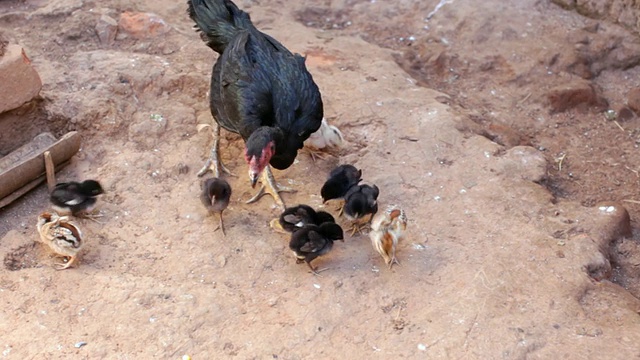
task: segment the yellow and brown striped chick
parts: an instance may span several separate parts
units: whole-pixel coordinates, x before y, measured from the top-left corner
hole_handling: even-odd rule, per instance
[[[398,242],[403,236],[407,225],[407,219],[406,215],[402,209],[396,206],[391,206],[384,213],[380,213],[375,216],[372,222],[370,236],[374,248],[384,259],[391,270],[393,263],[400,264],[395,255]]]
[[[61,263],[56,263],[54,268],[61,270],[69,268],[75,261],[79,252],[83,245],[83,241],[81,232],[77,225],[70,221],[68,216],[60,216],[55,213],[44,212],[38,217],[37,228],[41,242],[49,247],[55,253],[65,258],[67,262]]]

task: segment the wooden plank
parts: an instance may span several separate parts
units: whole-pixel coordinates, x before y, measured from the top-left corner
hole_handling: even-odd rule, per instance
[[[68,160],[79,151],[81,141],[81,137],[75,130],[66,134],[53,144],[39,152],[32,155],[8,169],[0,173],[0,199],[3,199],[19,189],[45,174],[45,163],[43,160],[43,155],[45,151],[49,151],[54,165],[56,166]]]

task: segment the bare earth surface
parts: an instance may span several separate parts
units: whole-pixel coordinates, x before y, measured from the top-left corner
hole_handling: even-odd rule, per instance
[[[543,359],[640,359],[640,247],[636,233],[640,194],[640,118],[624,115],[629,91],[640,86],[640,47],[637,34],[607,22],[587,18],[545,1],[452,1],[426,20],[438,1],[281,1],[240,1],[259,28],[278,38],[290,49],[308,55],[307,63],[322,91],[326,116],[343,130],[348,143],[336,156],[315,163],[303,152],[292,167],[274,176],[299,192],[284,195],[285,202],[322,207],[319,190],[329,171],[338,163],[351,163],[363,169],[365,181],[381,187],[380,205],[400,204],[411,221],[397,254],[402,265],[388,270],[365,234],[347,239],[315,264],[330,269],[317,278],[291,256],[287,237],[269,230],[268,222],[279,214],[269,197],[249,206],[243,202],[251,196],[240,138],[223,132],[223,159],[240,177],[228,178],[235,192],[225,217],[227,237],[216,231],[217,219],[208,215],[198,200],[200,181],[195,174],[209,153],[210,135],[196,132],[196,124],[212,122],[208,106],[209,75],[216,55],[201,42],[186,14],[184,1],[156,1],[10,0],[0,2],[0,30],[8,40],[23,46],[43,80],[42,98],[28,114],[40,126],[25,125],[25,136],[48,130],[58,135],[76,129],[84,136],[82,149],[58,176],[59,180],[98,178],[108,190],[100,205],[103,224],[80,219],[87,243],[78,268],[55,272],[49,251],[34,241],[36,216],[48,207],[45,185],[0,212],[0,252],[4,261],[0,283],[0,359],[178,359],[187,354],[194,359],[388,359],[392,358]],[[103,14],[118,21],[123,11],[156,13],[157,18],[141,28],[123,15],[115,40],[99,40],[95,29],[108,23]],[[604,117],[605,109],[617,110],[619,117]]]

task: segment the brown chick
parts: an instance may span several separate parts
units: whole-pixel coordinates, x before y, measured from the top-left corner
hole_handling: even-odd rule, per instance
[[[56,254],[64,257],[67,261],[63,263],[56,263],[54,268],[61,270],[69,268],[75,261],[79,252],[83,245],[82,235],[80,230],[77,225],[70,221],[67,216],[60,216],[55,213],[44,212],[38,217],[37,228],[41,242],[49,247]]]
[[[375,216],[372,222],[370,236],[374,248],[384,259],[390,270],[394,263],[400,264],[395,255],[398,242],[403,236],[407,225],[407,217],[403,210],[398,207],[391,206],[386,211]]]
[[[200,198],[203,204],[210,212],[219,214],[219,227],[225,237],[226,235],[222,216],[222,212],[228,207],[232,190],[228,182],[223,179],[217,177],[208,179],[203,183]]]

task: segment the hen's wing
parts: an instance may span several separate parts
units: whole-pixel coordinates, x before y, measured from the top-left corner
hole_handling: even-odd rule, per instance
[[[217,122],[224,128],[232,132],[239,133],[246,141],[254,130],[263,125],[269,125],[275,122],[272,90],[272,86],[268,73],[273,66],[274,62],[260,37],[250,30],[244,30],[239,32],[216,63],[213,70],[211,85],[211,110]]]

